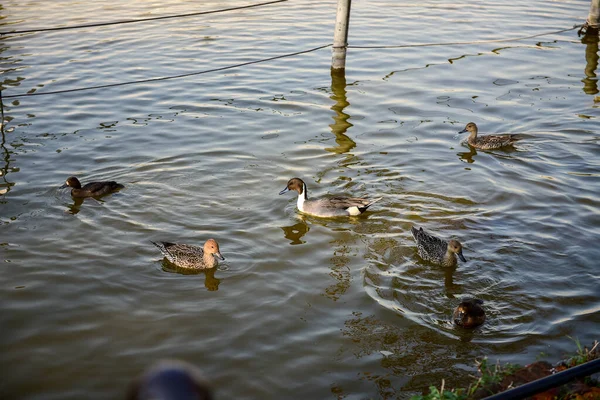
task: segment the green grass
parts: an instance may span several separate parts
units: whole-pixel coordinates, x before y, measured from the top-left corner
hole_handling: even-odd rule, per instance
[[[490,387],[500,383],[506,376],[513,374],[523,367],[513,364],[506,364],[502,366],[498,362],[492,366],[488,363],[487,357],[477,363],[476,361],[480,376],[466,388],[462,388],[446,389],[444,379],[439,389],[434,386],[429,386],[429,393],[422,395],[418,395],[412,396],[410,400],[466,400],[472,398],[475,393],[478,389]],[[568,368],[573,367],[595,359],[600,358],[600,345],[598,341],[595,341],[591,349],[581,345],[578,339],[571,338],[575,343],[577,347],[576,354],[562,363]],[[586,383],[596,386],[598,382],[591,382],[588,376]]]

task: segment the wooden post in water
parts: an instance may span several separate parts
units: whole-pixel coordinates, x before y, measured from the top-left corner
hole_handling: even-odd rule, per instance
[[[596,29],[600,28],[600,0],[591,0],[591,4],[589,13],[586,22],[589,27]]]
[[[336,20],[332,54],[332,70],[344,70],[346,62],[346,55],[350,14],[351,0],[338,0]]]

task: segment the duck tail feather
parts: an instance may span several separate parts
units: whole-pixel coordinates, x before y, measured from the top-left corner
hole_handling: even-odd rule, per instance
[[[411,226],[411,232],[414,238],[416,239],[418,234],[419,230],[413,226]]]
[[[383,197],[378,197],[380,198],[376,198],[371,200],[370,201],[366,206],[365,208],[367,208],[374,204],[375,203],[381,200],[382,200]]]
[[[172,262],[173,258],[169,251],[168,252],[167,246],[171,244],[172,243],[164,242],[158,242],[150,241],[157,247],[158,247],[161,252],[168,260]]]

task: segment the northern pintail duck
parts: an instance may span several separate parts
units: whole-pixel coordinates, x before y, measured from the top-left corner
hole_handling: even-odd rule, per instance
[[[467,261],[462,253],[462,246],[460,242],[456,240],[445,241],[424,231],[422,227],[418,229],[411,227],[412,234],[416,242],[419,256],[423,259],[440,265],[446,267],[455,267],[457,264],[457,255],[463,262]]]
[[[158,247],[168,261],[177,266],[182,268],[193,269],[206,269],[215,267],[219,264],[217,259],[225,260],[220,252],[218,243],[214,239],[210,239],[205,242],[203,248],[185,244],[178,244],[167,242],[151,242]]]
[[[129,387],[126,397],[127,400],[176,400],[190,399],[199,400],[209,400],[213,399],[212,389],[207,382],[198,368],[188,363],[177,360],[164,360],[154,365],[132,381]]]
[[[478,132],[478,128],[476,124],[470,121],[463,130],[458,133],[471,132],[466,141],[472,147],[483,150],[491,150],[514,145],[515,142],[521,139],[518,135],[513,134],[495,135],[489,135],[477,136]]]
[[[66,181],[60,188],[72,187],[71,196],[76,198],[95,197],[99,197],[124,188],[124,186],[114,181],[90,182],[83,186],[83,188],[78,178],[71,176]]]
[[[300,178],[293,178],[288,181],[286,188],[279,193],[281,195],[289,191],[294,191],[298,192],[297,206],[298,210],[304,213],[320,217],[356,216],[361,214],[367,210],[370,206],[381,199],[381,197],[373,199],[346,197],[333,197],[313,199],[308,199],[306,185]]]
[[[484,309],[480,306],[483,304],[483,300],[471,298],[467,298],[462,300],[460,304],[456,308],[453,313],[453,320],[456,325],[466,328],[473,328],[483,324],[486,318]]]

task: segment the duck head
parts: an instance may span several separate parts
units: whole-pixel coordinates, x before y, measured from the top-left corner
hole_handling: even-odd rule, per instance
[[[204,253],[207,254],[211,255],[221,260],[225,260],[225,258],[221,255],[218,243],[214,239],[211,239],[207,240],[203,247]]]
[[[60,188],[73,187],[71,188],[79,189],[81,188],[81,184],[79,180],[74,176],[70,176]]]
[[[279,193],[279,195],[281,195],[289,191],[297,191],[299,195],[302,195],[305,189],[305,184],[301,179],[297,178],[293,178],[288,181],[286,188]]]
[[[463,256],[462,251],[462,247],[461,243],[457,240],[450,240],[448,243],[447,249],[458,256],[462,262],[467,262],[466,258]]]
[[[472,135],[473,133],[476,135],[478,131],[477,125],[473,122],[469,122],[465,127],[464,129],[458,132],[459,133],[470,132]]]
[[[485,320],[485,313],[481,305],[483,304],[483,300],[471,298],[461,300],[461,302],[454,311],[453,316],[454,323],[459,326],[466,328],[473,328],[482,324]]]

